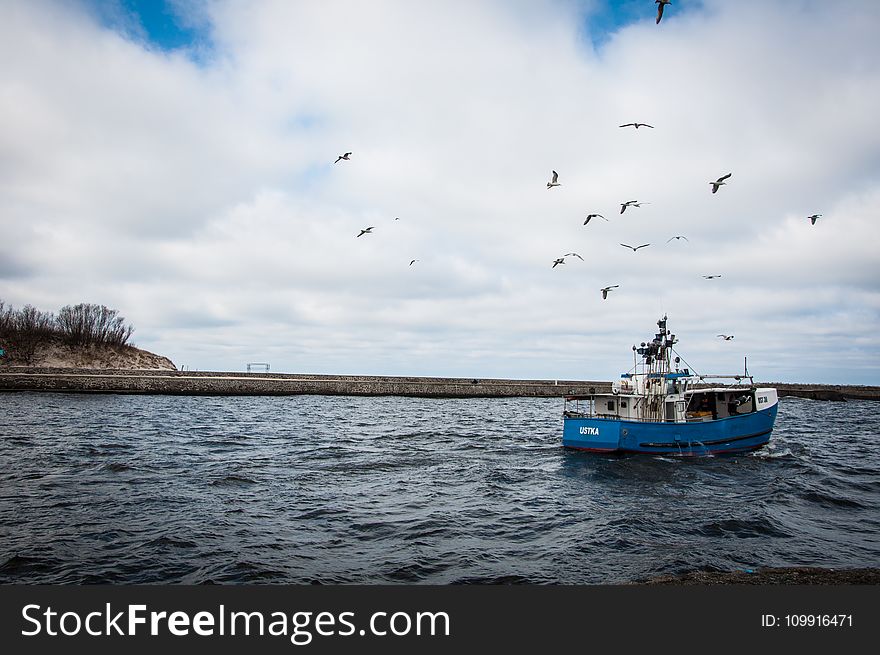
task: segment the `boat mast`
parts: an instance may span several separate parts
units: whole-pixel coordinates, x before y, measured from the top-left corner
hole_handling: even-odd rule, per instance
[[[635,348],[635,352],[642,356],[643,364],[642,368],[643,372],[644,392],[648,398],[648,419],[662,420],[667,392],[667,376],[671,371],[671,355],[672,347],[676,341],[675,336],[667,328],[667,318],[665,314],[657,323],[659,330],[654,339],[649,343],[642,342],[641,347]]]

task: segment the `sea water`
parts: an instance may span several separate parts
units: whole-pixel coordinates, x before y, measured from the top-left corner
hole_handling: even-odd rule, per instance
[[[770,444],[753,454],[684,459],[646,455],[604,456],[561,449],[561,399],[433,399],[390,397],[223,397],[0,393],[0,583],[618,583],[695,570],[744,570],[767,566],[866,567],[880,563],[880,402],[829,403],[784,397]]]

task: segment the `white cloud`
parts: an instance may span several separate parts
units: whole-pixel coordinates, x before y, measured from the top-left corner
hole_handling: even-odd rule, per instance
[[[193,368],[241,369],[247,361],[271,361],[274,371],[608,379],[628,366],[630,345],[651,335],[655,318],[667,311],[688,360],[703,370],[740,367],[745,353],[764,379],[879,383],[880,357],[873,337],[880,311],[877,257],[880,139],[873,125],[880,102],[880,47],[874,45],[880,10],[870,2],[704,2],[704,8],[670,12],[657,27],[650,7],[643,21],[618,30],[597,53],[585,38],[588,4],[563,2],[222,2],[199,5],[196,18],[211,24],[212,57],[194,63],[184,52],[164,53],[100,26],[73,5],[52,2],[5,4],[0,13],[0,56],[19,63],[0,72],[0,262],[0,298],[49,310],[80,301],[117,307],[136,327],[135,342]],[[573,250],[585,256],[551,270],[551,260]],[[707,182],[729,171],[732,179],[713,196]],[[619,202],[635,198],[651,203],[619,215]],[[653,245],[634,254],[617,245],[636,241]],[[581,225],[588,212],[600,212],[611,220]],[[551,169],[559,170],[562,187],[546,189]],[[635,120],[656,126],[637,131],[616,126]],[[621,284],[604,303],[598,289]],[[722,344],[714,335],[726,330],[738,336]],[[686,234],[691,241],[665,243],[673,234]],[[804,217],[817,212],[824,215],[814,227]],[[350,149],[352,161],[332,163]],[[369,224],[376,233],[355,238]]]

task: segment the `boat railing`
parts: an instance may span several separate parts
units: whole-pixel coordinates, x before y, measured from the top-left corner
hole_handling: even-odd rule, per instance
[[[662,418],[655,416],[634,416],[627,414],[623,414],[618,410],[613,411],[605,410],[597,411],[592,401],[592,397],[566,397],[563,413],[564,418],[589,418],[615,420],[631,422],[636,422],[655,423],[659,421],[664,422],[676,422],[673,420]],[[574,409],[570,409],[569,403],[575,402]],[[588,399],[586,406],[582,406],[580,403]]]
[[[743,384],[744,381],[747,381],[750,387],[755,387],[753,376],[749,375],[706,375],[696,375],[694,381],[691,386],[699,388],[704,387],[719,386],[711,384],[710,380],[735,380],[731,383],[720,383],[721,386],[734,387]]]
[[[670,418],[660,411],[659,407],[648,411],[648,415],[633,415],[628,412],[621,412],[619,405],[613,410],[605,408],[597,409],[594,396],[566,396],[563,412],[564,418],[602,419],[642,423],[655,423],[659,422],[668,423],[696,423],[716,419],[717,415],[711,411],[687,410],[682,413],[675,413],[682,419]],[[661,407],[665,406],[665,402],[660,404]]]

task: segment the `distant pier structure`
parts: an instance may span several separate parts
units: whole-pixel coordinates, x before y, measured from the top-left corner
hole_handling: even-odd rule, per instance
[[[252,372],[252,370],[257,369],[261,370],[265,372],[269,372],[270,368],[270,363],[247,363],[247,372]]]
[[[248,363],[248,369],[263,367],[266,372],[261,375],[251,375],[233,372],[132,369],[82,369],[6,366],[0,364],[0,392],[13,391],[146,394],[255,396],[264,395],[298,395],[403,396],[440,398],[561,397],[571,395],[611,394],[611,382],[593,380],[460,378],[341,375],[303,373],[269,373],[269,363]],[[807,384],[761,382],[760,384],[777,388],[780,397],[792,396],[815,400],[871,400],[880,402],[880,386]]]

